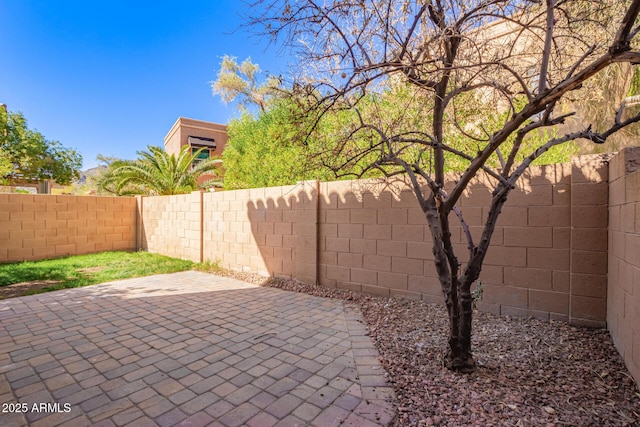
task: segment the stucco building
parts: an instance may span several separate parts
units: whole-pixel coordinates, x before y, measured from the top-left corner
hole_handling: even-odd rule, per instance
[[[199,157],[203,159],[221,155],[228,139],[226,128],[227,126],[210,122],[180,117],[177,120],[164,138],[164,148],[167,153],[177,155],[183,146],[189,145],[193,152],[201,148],[205,148]]]

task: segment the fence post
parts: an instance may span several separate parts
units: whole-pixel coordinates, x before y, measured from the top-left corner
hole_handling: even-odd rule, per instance
[[[321,216],[320,208],[321,210],[320,197],[321,197],[320,190],[321,186],[319,180],[315,180],[316,198],[316,214],[315,237],[315,252],[316,250],[315,258],[315,262],[316,266],[315,271],[315,279],[314,284],[319,286],[320,282],[320,247],[320,220]]]
[[[199,214],[200,218],[199,227],[199,262],[202,263],[204,262],[204,208],[203,203],[204,199],[203,196],[204,192],[200,191],[199,200],[200,211]]]
[[[136,223],[136,251],[139,251],[143,249],[143,234],[144,230],[143,229],[144,225],[143,222],[143,197],[144,196],[140,195],[135,196],[136,200],[136,216],[137,214]]]

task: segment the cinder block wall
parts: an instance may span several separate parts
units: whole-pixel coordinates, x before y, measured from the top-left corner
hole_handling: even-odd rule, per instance
[[[315,283],[317,279],[317,268],[316,255],[317,237],[316,228],[318,211],[317,206],[317,182],[301,182],[295,186],[287,186],[204,194],[204,260],[219,260],[227,267],[236,270],[290,278],[294,277],[306,282]]]
[[[139,247],[150,252],[157,253],[173,257],[192,260],[198,263],[201,259],[201,244],[202,240],[201,225],[202,193],[198,192],[192,194],[157,197],[137,197],[141,218],[139,229]]]
[[[430,258],[431,250],[425,239],[426,223],[414,196],[407,192],[408,188],[401,180],[390,184],[375,180],[323,182],[320,186],[319,247],[319,283],[325,286],[342,288],[383,295],[398,295],[412,297],[429,296],[437,293],[436,285],[430,276],[424,260]]]
[[[220,261],[226,268],[282,277],[291,277],[325,286],[350,289],[383,295],[396,295],[442,303],[442,294],[433,263],[431,236],[424,216],[409,186],[404,181],[361,180],[323,183],[307,182],[292,186],[163,197],[146,197],[142,199],[141,247],[150,251],[193,260]],[[518,181],[499,219],[481,275],[484,294],[478,308],[503,315],[530,316],[596,326],[605,326],[606,308],[608,187],[607,162],[600,156],[583,156],[568,164],[533,167]],[[476,242],[480,237],[491,197],[489,177],[481,175],[472,182],[458,204]],[[467,259],[467,243],[457,219],[452,213],[452,236],[459,259],[463,262]]]
[[[6,194],[0,194],[0,262],[10,262],[40,259],[115,250],[136,250],[136,200],[131,198],[54,195]]]
[[[600,157],[580,157],[572,164],[533,167],[517,182],[517,188],[512,191],[496,227],[480,278],[484,289],[484,297],[479,308],[504,315],[531,316],[545,319],[570,320],[576,323],[604,326],[606,301],[607,208],[607,165]],[[442,303],[442,292],[433,263],[431,236],[424,216],[409,186],[400,181],[390,184],[374,181],[322,182],[320,208],[320,283],[326,286],[344,288],[384,295],[396,295]],[[470,227],[474,241],[479,240],[491,197],[487,176],[480,176],[472,182],[458,206]],[[464,262],[468,259],[466,239],[457,219],[452,215],[452,236],[459,259]]]
[[[517,182],[517,188],[513,190],[498,222],[481,275],[484,294],[480,309],[504,315],[529,316],[545,319],[570,320],[575,323],[604,326],[606,298],[602,284],[606,284],[607,166],[600,157],[580,157],[572,164],[533,167]],[[425,218],[409,186],[399,181],[392,184],[373,181],[321,183],[319,243],[320,281],[322,285],[350,289],[384,295],[396,295],[440,303],[444,300],[433,262],[431,237]],[[479,176],[470,185],[458,205],[471,230],[475,243],[479,240],[491,197],[487,176]],[[452,236],[459,259],[464,262],[468,259],[466,239],[456,217],[452,215]]]
[[[324,183],[304,182],[294,186],[172,196],[131,198],[0,194],[0,260],[7,262],[117,249],[141,249],[195,261],[221,261],[225,267],[268,275],[297,278],[303,281],[385,295],[397,295],[441,303],[441,289],[434,270],[431,238],[426,221],[409,186],[402,181],[363,180]],[[606,320],[607,267],[612,272],[612,260],[607,261],[608,171],[606,162],[599,156],[582,156],[571,164],[534,167],[518,181],[499,219],[481,277],[485,295],[478,307],[495,313],[563,320],[603,327]],[[491,196],[486,176],[478,176],[458,203],[476,241],[480,236]],[[621,174],[619,166],[612,184],[612,198],[611,253],[619,258],[618,265],[629,266],[627,236],[624,244],[612,238],[631,229],[621,227],[618,217],[629,218],[632,201],[620,202],[620,179],[633,180]],[[452,214],[452,237],[461,262],[467,259],[466,241],[456,218]]]
[[[640,384],[640,148],[625,148],[611,160],[609,172],[610,176],[609,209],[609,228],[608,235],[609,243],[608,266],[607,307],[607,325],[616,346],[636,382]]]
[[[571,165],[562,164],[531,168],[518,182],[515,189],[511,193],[499,219],[494,242],[488,253],[486,263],[490,271],[484,271],[480,278],[487,283],[482,308],[504,315],[529,316],[565,320],[569,319],[570,227]],[[483,207],[483,219],[488,213],[488,209]],[[500,269],[503,275],[500,282]]]
[[[264,275],[290,278],[294,277],[307,282],[315,283],[317,279],[317,183],[313,181],[290,186],[209,193],[195,192],[187,195],[150,197],[139,198],[141,223],[139,239],[141,248],[153,252],[194,261],[218,261],[227,268]]]
[[[571,189],[570,288],[570,322],[589,326],[604,327],[606,323],[607,297],[607,272],[608,244],[607,231],[608,225],[609,165],[607,161],[611,155],[578,156],[572,163],[571,178],[572,182]]]
[[[273,251],[267,249],[266,240],[257,235],[258,229],[262,231],[264,226],[259,224],[264,221],[264,215],[254,212],[249,212],[249,201],[255,197],[256,210],[259,205],[260,195],[264,196],[265,191],[277,200],[280,188],[268,189],[234,191],[204,194],[204,259],[221,262],[227,267],[238,271],[253,272],[267,276],[283,274],[281,258],[277,264],[273,258]],[[255,223],[256,233],[252,233],[251,217]],[[271,238],[268,243],[273,246],[275,242]],[[291,254],[284,258],[291,260]],[[280,240],[278,247],[283,243]]]

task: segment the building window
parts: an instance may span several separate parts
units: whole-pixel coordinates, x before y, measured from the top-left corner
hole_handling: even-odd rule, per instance
[[[191,154],[194,155],[198,150],[203,149],[194,160],[194,164],[198,163],[204,160],[209,159],[215,150],[217,146],[215,140],[211,138],[192,136],[188,136],[188,142],[191,148]]]
[[[195,159],[200,160],[205,160],[210,158],[211,153],[209,149],[207,148],[206,148],[200,152]],[[191,151],[192,155],[196,154],[196,152],[202,148],[204,147],[197,147],[191,146]]]

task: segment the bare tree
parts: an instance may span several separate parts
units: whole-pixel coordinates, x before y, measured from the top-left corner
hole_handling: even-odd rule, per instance
[[[471,347],[472,303],[471,286],[479,277],[500,212],[517,180],[537,158],[556,145],[582,138],[601,144],[616,131],[640,120],[640,114],[624,116],[624,104],[618,109],[609,128],[597,130],[589,126],[572,133],[547,139],[532,148],[523,142],[531,135],[564,122],[572,113],[558,108],[567,96],[617,63],[640,63],[637,41],[640,0],[619,1],[551,0],[264,0],[254,4],[250,24],[260,32],[295,48],[304,72],[301,86],[311,88],[318,100],[315,111],[321,116],[332,108],[349,108],[358,120],[342,133],[345,138],[330,151],[335,159],[347,159],[337,167],[349,168],[356,161],[373,158],[360,173],[376,169],[387,175],[406,174],[427,221],[433,240],[434,262],[446,301],[450,325],[446,367],[465,373],[476,369]],[[398,126],[402,113],[393,119],[359,111],[362,100],[383,99],[386,88],[397,83],[411,85],[422,102],[423,129]],[[487,175],[493,184],[492,198],[480,238],[476,242],[456,205],[473,178],[480,174]],[[495,114],[507,112],[497,127],[486,129],[482,123],[461,123],[455,110],[471,100],[495,106]],[[460,220],[468,242],[468,259],[463,263],[454,252],[450,221]],[[446,159],[457,157],[467,163],[454,185],[445,192]],[[469,143],[463,146],[452,143],[449,134],[454,131],[466,137]],[[366,138],[353,137],[361,132]]]

